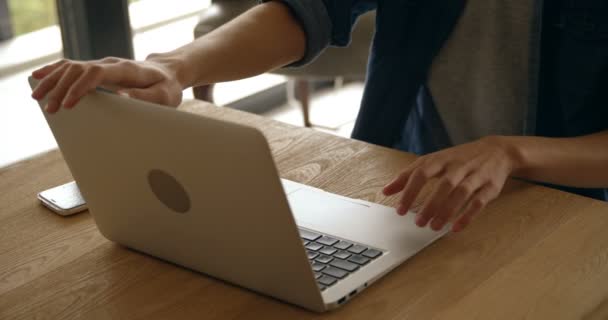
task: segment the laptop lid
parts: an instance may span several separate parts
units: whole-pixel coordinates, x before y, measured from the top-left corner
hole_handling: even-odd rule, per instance
[[[174,109],[98,91],[84,97],[73,110],[61,110],[53,115],[43,112],[69,168],[77,182],[100,232],[108,239],[137,250],[312,310],[323,311],[325,307],[279,179],[266,139],[258,129],[178,111]],[[38,81],[30,78],[32,89]]]

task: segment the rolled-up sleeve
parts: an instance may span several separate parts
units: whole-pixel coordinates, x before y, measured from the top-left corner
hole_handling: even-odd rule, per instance
[[[292,13],[302,26],[306,36],[306,53],[302,59],[289,66],[295,67],[305,65],[314,60],[323,50],[329,46],[347,46],[350,42],[352,28],[358,16],[367,11],[375,8],[375,1],[368,0],[276,0],[283,3],[289,7]],[[272,1],[274,0],[258,0],[260,3]]]

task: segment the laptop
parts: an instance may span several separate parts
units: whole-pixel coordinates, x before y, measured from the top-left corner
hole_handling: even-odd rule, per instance
[[[309,186],[280,178],[267,141],[259,130],[244,125],[180,111],[98,90],[83,98],[73,110],[63,109],[52,115],[42,111],[100,232],[111,241],[184,267],[316,312],[323,312],[341,306],[390,271],[446,233],[416,227],[413,214],[398,216],[393,208],[334,194]],[[30,85],[34,88],[37,81],[30,77]]]

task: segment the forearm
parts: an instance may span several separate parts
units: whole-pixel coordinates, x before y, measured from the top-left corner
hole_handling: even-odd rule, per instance
[[[530,180],[575,187],[591,188],[608,187],[608,130],[595,134],[572,138],[515,137],[502,137],[512,156],[516,159],[512,175],[518,177]]]
[[[151,55],[148,59],[167,64],[174,69],[183,88],[251,77],[296,61],[305,55],[306,39],[303,29],[284,4],[277,2],[268,2],[255,7],[223,26],[189,44],[168,53]]]

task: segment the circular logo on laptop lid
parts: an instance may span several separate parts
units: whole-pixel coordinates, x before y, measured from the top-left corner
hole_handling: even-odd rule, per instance
[[[184,187],[171,175],[161,170],[153,169],[148,174],[148,182],[152,191],[155,195],[165,206],[174,211],[180,213],[185,213],[189,211],[191,207],[191,201]]]

